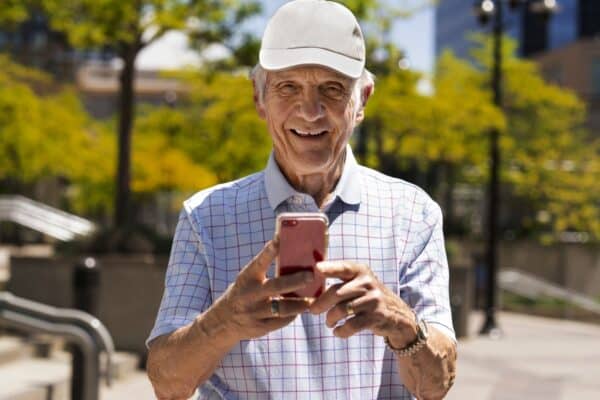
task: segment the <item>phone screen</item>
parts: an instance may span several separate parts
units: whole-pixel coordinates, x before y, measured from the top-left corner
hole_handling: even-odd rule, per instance
[[[319,213],[284,213],[277,218],[277,230],[279,237],[279,254],[277,260],[277,275],[284,275],[306,270],[315,272],[315,281],[304,288],[291,293],[285,293],[283,297],[317,297],[324,291],[325,278],[315,270],[316,263],[325,259],[327,243],[327,229],[328,221],[326,215]]]

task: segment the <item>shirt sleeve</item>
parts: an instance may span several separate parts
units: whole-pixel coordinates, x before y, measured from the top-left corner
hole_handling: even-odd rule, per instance
[[[411,263],[406,266],[400,279],[400,295],[415,311],[418,317],[448,336],[452,340],[456,341],[452,320],[449,298],[449,271],[443,235],[443,219],[440,207],[433,200],[428,199],[423,218],[414,228],[413,233],[418,244],[414,248],[414,257]]]
[[[154,326],[146,342],[146,347],[155,338],[173,331],[192,322],[195,317],[207,309],[212,303],[212,299],[205,250],[199,235],[192,225],[191,217],[185,209],[180,214],[172,245],[171,252],[165,279],[165,288]]]

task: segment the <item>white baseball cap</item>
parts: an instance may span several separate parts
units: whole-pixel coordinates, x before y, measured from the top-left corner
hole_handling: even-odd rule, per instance
[[[321,65],[332,69],[352,78],[357,78],[361,75],[365,65],[365,45],[361,29],[355,17],[349,9],[339,3],[323,0],[293,0],[280,7],[270,19],[263,35],[259,57],[259,63],[265,70],[279,70],[301,65]]]

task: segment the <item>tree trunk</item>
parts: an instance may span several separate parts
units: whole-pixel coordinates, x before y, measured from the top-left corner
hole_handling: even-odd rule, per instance
[[[131,201],[130,196],[131,162],[131,136],[133,124],[134,108],[134,91],[135,61],[138,51],[135,46],[127,46],[121,54],[124,62],[123,68],[120,74],[119,101],[118,149],[117,182],[117,190],[115,202],[115,229],[121,229],[131,224]]]
[[[452,233],[456,232],[455,220],[454,213],[454,198],[455,178],[454,167],[452,163],[445,163],[446,180],[445,191],[444,196],[446,228],[446,232]]]

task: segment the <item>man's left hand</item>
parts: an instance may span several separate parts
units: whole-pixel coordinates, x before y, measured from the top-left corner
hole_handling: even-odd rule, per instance
[[[314,314],[319,314],[327,311],[326,320],[327,326],[332,328],[342,320],[346,319],[344,323],[336,327],[333,332],[337,337],[347,338],[363,330],[367,329],[380,336],[387,336],[394,347],[403,348],[415,340],[417,336],[417,326],[414,313],[406,303],[383,284],[379,280],[367,265],[346,261],[325,261],[317,264],[317,268],[325,277],[340,278],[343,282],[330,286],[311,306],[310,311]]]

